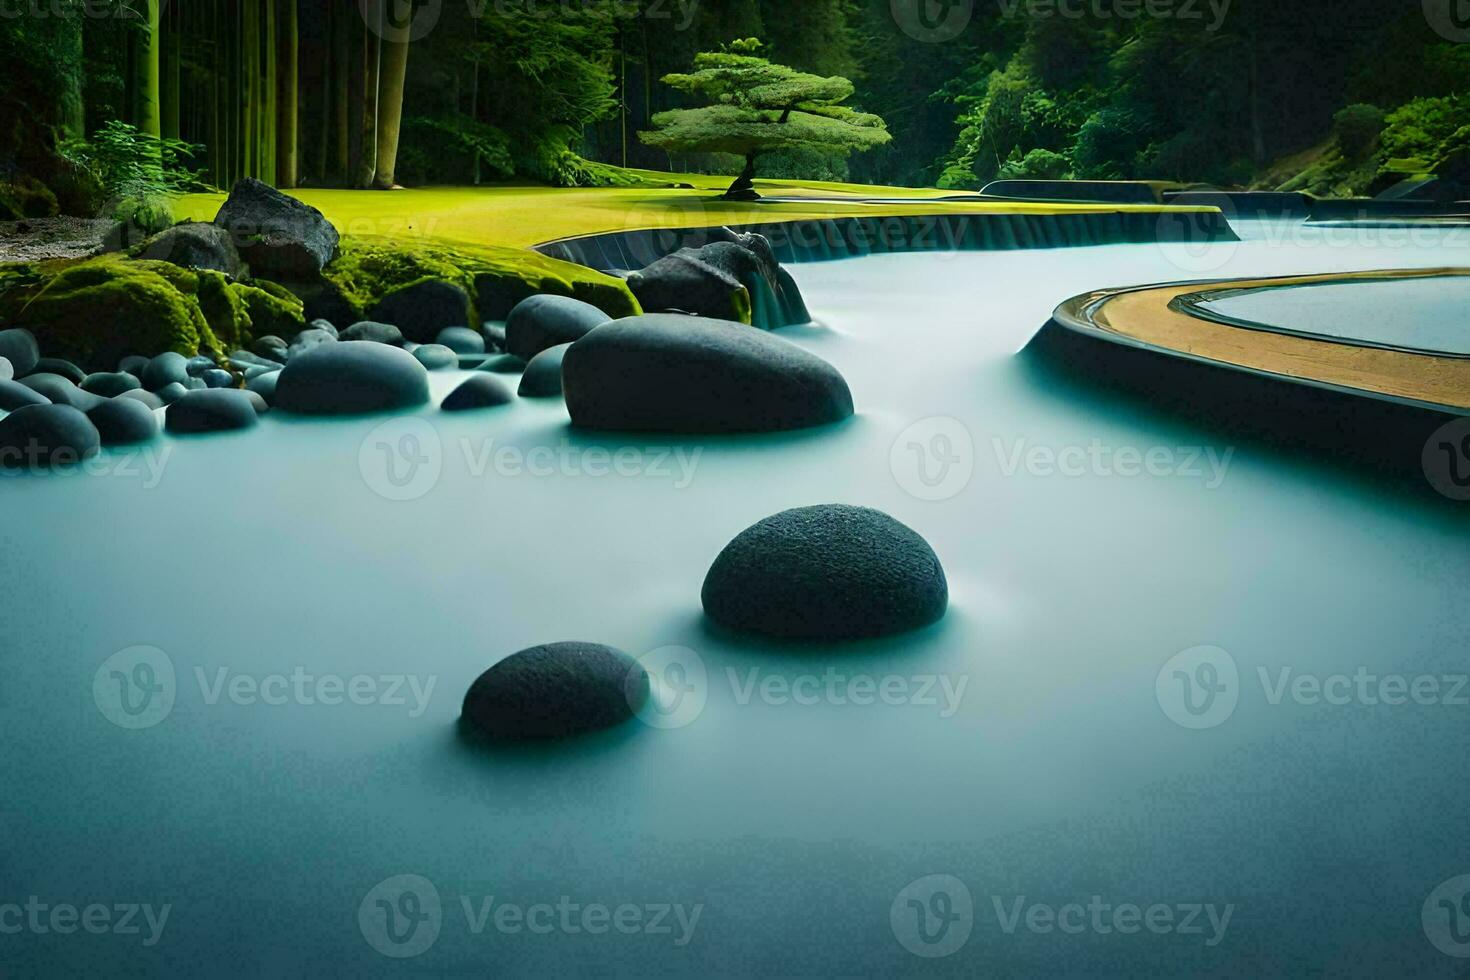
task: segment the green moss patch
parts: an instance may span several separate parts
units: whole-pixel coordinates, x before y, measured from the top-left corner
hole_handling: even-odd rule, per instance
[[[595,305],[614,318],[640,314],[638,303],[622,280],[579,266],[516,248],[415,242],[410,244],[386,239],[359,238],[342,240],[341,254],[322,274],[342,302],[360,319],[388,294],[434,279],[459,285],[471,296],[472,316],[480,320],[503,319],[515,302],[540,292],[573,297]]]
[[[246,346],[253,337],[271,333],[289,335],[304,326],[301,303],[283,290],[233,282],[221,273],[204,270],[195,271],[154,260],[129,260],[118,253],[79,262],[53,262],[8,268],[0,281],[0,321],[32,330],[46,355],[62,357],[93,369],[112,369],[120,358],[131,353],[149,356],[166,351],[221,357],[233,349]]]

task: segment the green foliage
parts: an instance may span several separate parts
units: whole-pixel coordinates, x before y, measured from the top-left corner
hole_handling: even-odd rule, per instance
[[[1359,160],[1372,150],[1385,125],[1386,113],[1377,106],[1359,103],[1344,107],[1334,115],[1334,128],[1341,149],[1349,159]]]
[[[1412,100],[1388,114],[1381,140],[1383,152],[1386,157],[1418,158],[1435,162],[1470,148],[1470,94],[1437,98],[1425,98]]]
[[[88,137],[76,136],[63,141],[58,148],[65,160],[95,175],[105,194],[115,198],[144,201],[203,188],[199,171],[187,169],[186,163],[202,148],[179,140],[155,137],[119,120],[111,120]]]
[[[654,129],[638,133],[643,143],[675,153],[731,153],[752,160],[758,155],[775,151],[802,151],[844,157],[850,152],[874,149],[892,140],[882,119],[841,104],[854,93],[850,80],[836,76],[825,77],[798,71],[758,56],[759,44],[754,38],[733,43],[726,51],[701,53],[695,57],[693,74],[669,74],[662,80],[673,88],[710,103],[704,107],[666,111],[653,116]]]
[[[998,179],[1058,180],[1071,178],[1071,161],[1064,155],[1050,150],[1038,148],[1030,151],[1023,157],[1018,159],[1015,153],[999,170]]]

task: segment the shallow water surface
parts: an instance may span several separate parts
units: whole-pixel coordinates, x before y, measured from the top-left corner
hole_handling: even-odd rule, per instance
[[[1470,792],[1454,763],[1470,707],[1311,699],[1281,688],[1281,677],[1463,675],[1470,524],[1444,502],[1223,436],[1143,403],[1060,384],[1018,354],[1061,299],[1094,288],[1179,279],[1467,263],[1445,248],[1285,247],[1258,239],[1199,253],[1175,246],[868,257],[793,269],[821,326],[784,332],[842,369],[859,415],[829,430],[736,439],[592,436],[571,432],[561,403],[525,401],[491,412],[323,422],[269,417],[247,434],[159,441],[150,458],[109,455],[98,473],[1,480],[4,790],[0,797],[0,901],[169,903],[163,935],[0,935],[0,961],[19,970],[325,974],[463,973],[1116,975],[1314,971],[1445,973],[1453,963],[1426,938],[1420,911],[1437,884],[1470,870],[1463,818]],[[953,609],[940,625],[904,638],[838,647],[780,647],[707,630],[700,615],[699,586],[714,555],[742,528],[782,508],[835,501],[881,507],[930,540],[950,575]],[[706,679],[675,728],[630,725],[563,746],[491,751],[458,736],[458,702],[472,679],[501,657],[534,643],[576,637],[643,653],[672,645],[694,651]],[[411,960],[382,956],[358,919],[379,914],[374,886],[405,873],[431,881],[440,903],[433,940]],[[174,671],[172,710],[152,727],[132,729],[103,662],[135,644],[158,648]],[[1170,907],[1169,930],[1044,929],[1012,911],[1092,901]],[[584,928],[576,912],[544,932],[494,918],[502,905],[636,906],[627,930]],[[1202,667],[1236,669],[1233,711],[1178,695],[1171,657],[1206,645],[1177,663],[1184,678],[1222,683]],[[969,939],[945,959],[905,921],[917,909],[953,912]],[[951,905],[907,904],[905,885],[944,874]],[[1232,910],[1224,929],[1181,927],[1194,905]],[[701,908],[691,930],[651,922],[660,905]]]

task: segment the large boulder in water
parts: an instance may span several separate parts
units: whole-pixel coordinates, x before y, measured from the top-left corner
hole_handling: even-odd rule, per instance
[[[10,362],[15,377],[22,377],[34,371],[40,359],[39,349],[35,336],[28,330],[21,328],[0,330],[0,355]]]
[[[267,278],[306,279],[318,274],[338,253],[339,233],[318,210],[278,191],[257,179],[247,177],[237,183],[213,222],[230,233],[242,258],[249,264],[253,273]]]
[[[610,317],[596,306],[569,297],[546,294],[531,297],[519,303],[510,313],[505,326],[505,348],[508,353],[528,361],[543,350],[578,340],[597,327],[610,321]]]
[[[53,404],[20,407],[0,420],[0,467],[11,469],[43,469],[76,464],[96,454],[100,447],[100,438],[96,427],[82,412],[70,406]]]
[[[627,283],[646,312],[677,311],[742,321],[766,329],[809,322],[811,318],[794,280],[778,263],[768,239],[758,233],[739,233],[725,227],[712,232],[713,241],[697,249],[685,248],[627,276]]]
[[[399,348],[374,342],[346,340],[323,345],[294,356],[278,375],[272,405],[278,409],[305,414],[362,414],[408,408],[423,404],[429,400],[428,371],[409,353]]]
[[[368,319],[396,325],[409,341],[424,344],[433,343],[442,329],[463,324],[469,320],[470,298],[465,289],[452,283],[431,279],[402,286],[387,292],[368,313]]]
[[[626,720],[643,707],[649,695],[649,677],[640,664],[628,654],[604,645],[580,642],[559,642],[529,648],[504,659],[481,675],[468,690],[462,708],[464,721],[480,734],[498,739],[538,739],[563,737],[612,726]]]
[[[165,261],[186,268],[216,270],[236,279],[243,277],[246,270],[230,230],[217,224],[186,222],[169,228],[147,240],[132,253],[133,258]]]
[[[258,421],[257,409],[246,392],[236,389],[204,389],[189,392],[169,405],[165,413],[166,427],[170,433],[187,434],[237,430],[253,427]]]
[[[597,328],[569,349],[563,363],[564,392],[573,424],[589,429],[686,433],[727,433],[790,430],[836,422],[852,415],[853,405],[849,388],[839,372],[823,359],[779,337],[739,323],[673,314],[654,314],[614,321]]]
[[[766,518],[738,535],[716,558],[703,584],[702,599],[706,615],[726,628],[786,639],[827,641],[883,636],[907,631],[933,623],[944,615],[948,602],[947,581],[940,562],[928,543],[911,529],[878,510],[834,504],[788,510]]]
[[[131,398],[119,396],[105,400],[88,412],[87,417],[98,430],[102,445],[108,446],[138,443],[152,439],[157,435],[159,427],[154,411],[141,401]]]

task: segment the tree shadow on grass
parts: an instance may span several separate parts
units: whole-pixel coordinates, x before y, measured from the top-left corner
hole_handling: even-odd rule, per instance
[[[1283,466],[1308,469],[1325,480],[1345,481],[1359,489],[1415,506],[1445,519],[1470,517],[1470,507],[1438,494],[1426,478],[1421,458],[1427,439],[1455,416],[1386,401],[1287,382],[1085,337],[1049,321],[1017,357],[1025,378],[1050,397],[1074,400],[1086,411],[1129,412],[1158,424],[1191,427],[1274,458]]]

